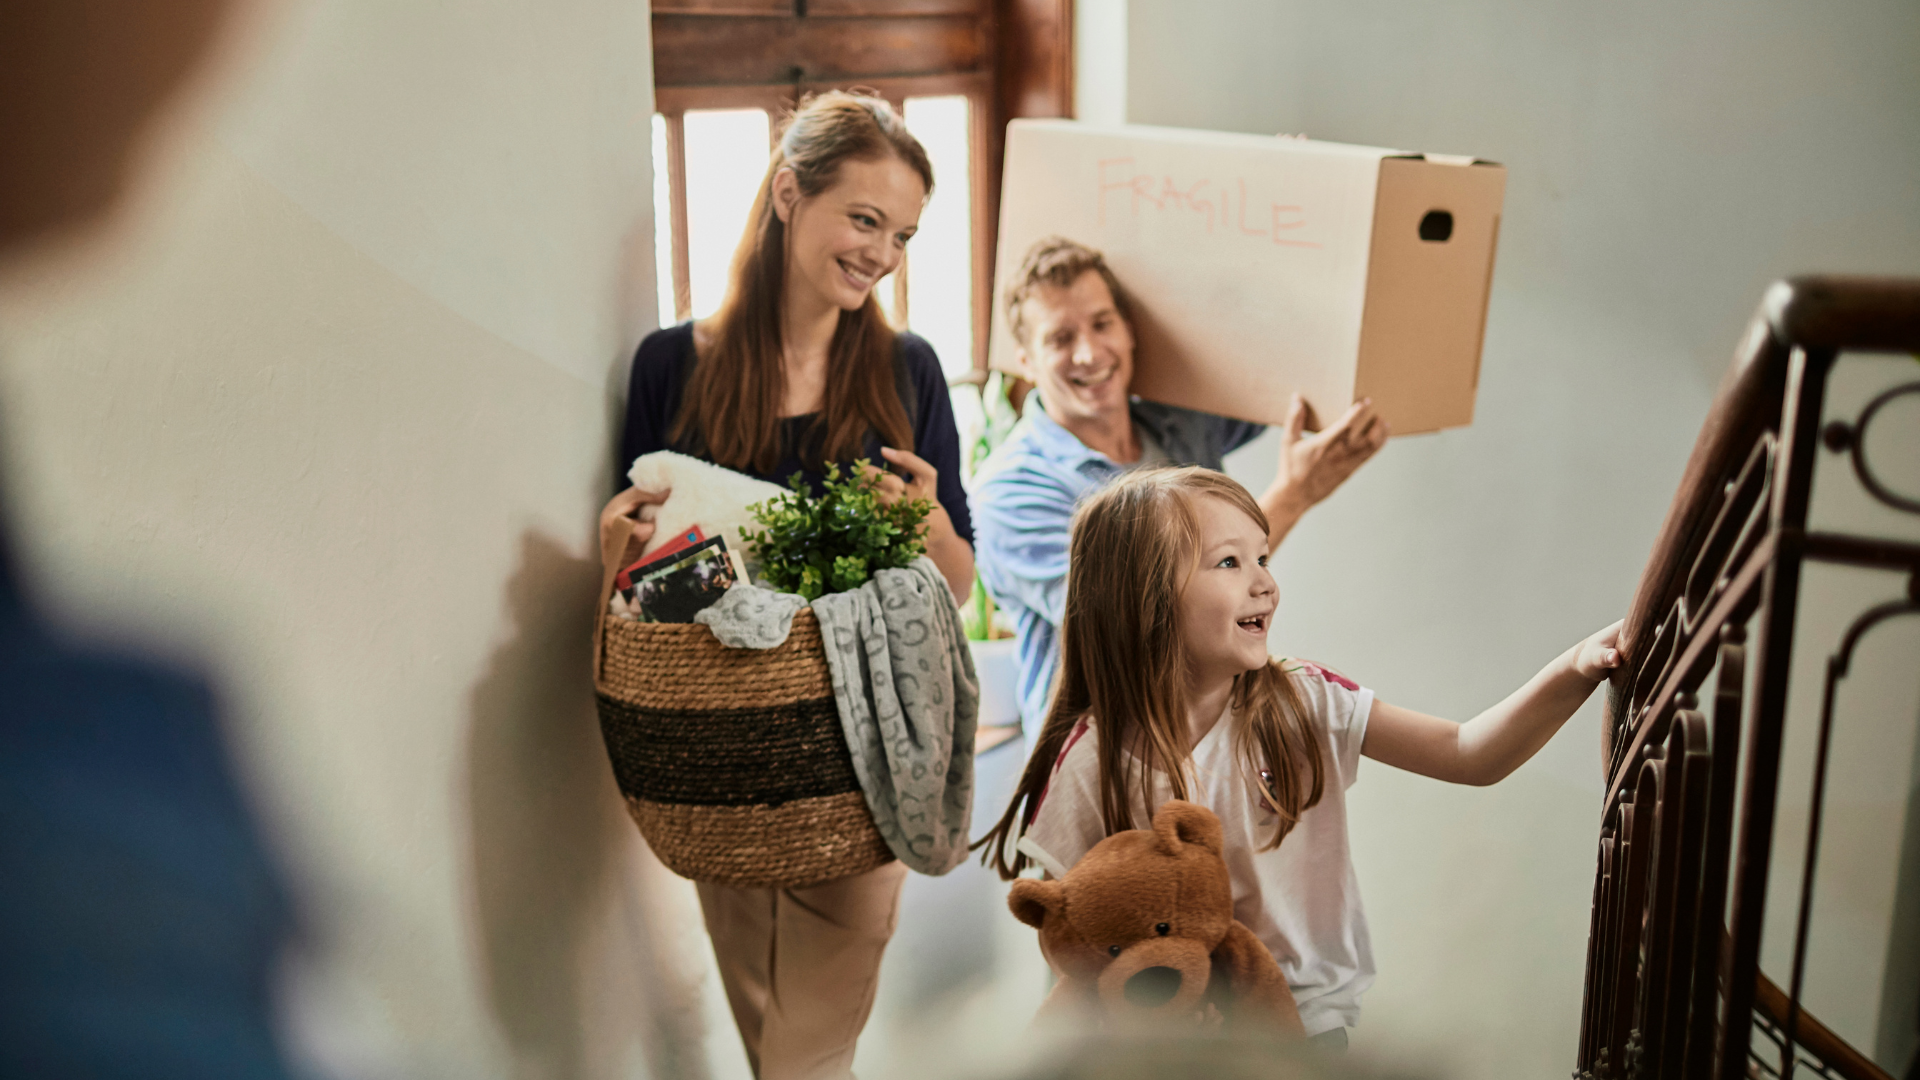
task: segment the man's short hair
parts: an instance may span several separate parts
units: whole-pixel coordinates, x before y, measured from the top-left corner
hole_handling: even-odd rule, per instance
[[[1042,286],[1068,288],[1089,270],[1099,274],[1111,294],[1115,308],[1131,329],[1133,323],[1129,298],[1100,252],[1063,237],[1051,236],[1037,241],[1026,253],[1005,299],[1010,327],[1017,342],[1025,347],[1027,328],[1022,310],[1024,301]]]

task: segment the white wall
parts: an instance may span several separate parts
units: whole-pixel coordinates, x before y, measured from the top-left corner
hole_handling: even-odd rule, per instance
[[[593,715],[587,670],[596,512],[610,481],[610,431],[630,349],[653,322],[649,147],[650,51],[646,5],[621,2],[395,5],[376,0],[291,0],[253,14],[127,223],[100,247],[15,274],[0,291],[0,385],[10,501],[35,585],[70,620],[209,664],[226,690],[239,758],[305,904],[312,944],[289,973],[289,1022],[308,1055],[344,1074],[371,1077],[614,1077],[699,1071],[702,1018],[690,1002],[684,890],[661,889],[614,792]]]
[[[1920,273],[1920,69],[1911,62],[1920,14],[1912,5],[1840,6],[1788,1],[1599,7],[1504,0],[1476,3],[1112,0],[1125,8],[1125,112],[1129,121],[1275,133],[1484,156],[1509,166],[1509,186],[1474,426],[1396,442],[1290,538],[1278,562],[1283,596],[1275,646],[1339,665],[1397,703],[1462,718],[1498,699],[1566,645],[1623,613],[1716,382],[1765,283],[1783,274],[1824,270]],[[1356,852],[1381,971],[1354,1042],[1358,1051],[1449,1063],[1460,1076],[1564,1075],[1575,1045],[1599,791],[1597,697],[1531,764],[1491,791],[1451,788],[1375,766],[1351,792]],[[1272,436],[1229,463],[1250,486],[1272,476]],[[1892,706],[1910,726],[1910,695]]]
[[[1076,0],[1073,26],[1075,116],[1086,123],[1118,124],[1127,122],[1127,103],[1129,0]]]

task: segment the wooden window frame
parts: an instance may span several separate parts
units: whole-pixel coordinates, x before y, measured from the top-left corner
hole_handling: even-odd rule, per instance
[[[1072,116],[1072,0],[656,0],[652,15],[656,110],[665,118],[671,219],[673,287],[677,319],[691,314],[684,116],[695,109],[761,108],[776,122],[808,94],[831,89],[863,89],[876,93],[901,110],[909,97],[964,96],[969,103],[973,354],[968,382],[984,382],[987,366],[1005,124],[1018,116]],[[905,316],[908,267],[904,263],[895,281],[894,311]]]

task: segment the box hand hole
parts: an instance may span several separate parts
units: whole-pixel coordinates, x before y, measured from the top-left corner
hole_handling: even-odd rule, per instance
[[[1434,242],[1444,242],[1449,239],[1453,230],[1453,217],[1449,211],[1435,209],[1428,212],[1419,222],[1418,235],[1423,241]]]

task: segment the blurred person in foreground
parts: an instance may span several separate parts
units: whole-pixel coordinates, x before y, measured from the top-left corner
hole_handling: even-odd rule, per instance
[[[284,895],[244,803],[222,743],[212,694],[200,677],[63,637],[33,610],[14,561],[4,520],[0,520],[0,1077],[278,1077],[286,1075],[272,1032],[269,981],[289,924]],[[4,0],[0,16],[0,274],[24,275],[34,248],[70,240],[108,218],[135,177],[155,121],[206,56],[227,16],[228,0]]]

